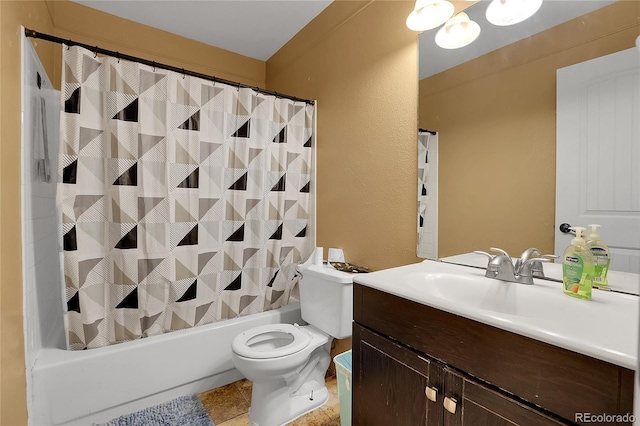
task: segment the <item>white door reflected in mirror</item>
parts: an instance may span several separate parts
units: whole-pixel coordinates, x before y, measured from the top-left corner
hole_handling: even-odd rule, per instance
[[[561,254],[574,236],[562,233],[559,229],[560,224],[569,223],[574,226],[585,226],[591,223],[602,224],[600,235],[611,250],[611,270],[626,272],[640,273],[640,132],[637,125],[637,118],[640,113],[640,52],[634,48],[625,50],[557,70],[556,175],[556,215],[555,254]]]

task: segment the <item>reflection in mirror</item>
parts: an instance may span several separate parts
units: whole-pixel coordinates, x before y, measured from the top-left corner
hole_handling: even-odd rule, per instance
[[[478,2],[464,11],[481,26],[481,34],[475,42],[459,50],[445,50],[435,46],[435,28],[420,35],[419,127],[437,131],[439,136],[438,255],[442,257],[499,247],[516,256],[528,247],[536,247],[543,253],[553,253],[556,236],[555,212],[556,161],[556,74],[559,69],[633,47],[640,32],[640,2],[575,0],[569,1],[546,0],[537,14],[528,20],[510,27],[495,27],[487,22],[484,14],[488,1]],[[526,24],[547,22],[545,26],[532,29]],[[601,237],[606,240],[606,229],[601,229]]]
[[[461,64],[508,45],[527,38],[578,17],[611,4],[617,0],[546,0],[533,16],[526,20],[515,25],[503,26],[497,26],[490,23],[486,17],[489,1],[481,1],[474,4],[464,10],[471,20],[479,24],[481,32],[478,38],[470,45],[465,48],[445,50],[437,46],[435,42],[435,36],[438,28],[428,31],[422,32],[419,37],[419,79],[423,79]]]

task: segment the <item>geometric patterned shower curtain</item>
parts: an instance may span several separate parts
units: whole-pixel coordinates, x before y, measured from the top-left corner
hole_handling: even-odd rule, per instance
[[[309,257],[313,243],[307,230],[309,219],[314,106],[265,94],[110,57],[95,57],[94,53],[81,47],[63,47],[61,134],[58,199],[60,217],[65,289],[65,321],[68,349],[94,348],[273,309],[288,304],[291,289],[298,281],[295,265]]]

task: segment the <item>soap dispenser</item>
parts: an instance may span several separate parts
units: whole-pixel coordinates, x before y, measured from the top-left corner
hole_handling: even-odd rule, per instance
[[[563,255],[563,285],[565,294],[582,299],[591,299],[592,287],[592,279],[594,272],[594,259],[582,236],[582,232],[586,229],[582,227],[574,227],[576,237],[572,239],[571,245],[566,248]]]
[[[609,268],[611,257],[609,248],[601,239],[596,229],[601,226],[597,224],[591,224],[591,233],[587,236],[586,241],[587,247],[589,248],[594,259],[594,267],[593,286],[598,287],[605,287],[608,285],[607,274]]]

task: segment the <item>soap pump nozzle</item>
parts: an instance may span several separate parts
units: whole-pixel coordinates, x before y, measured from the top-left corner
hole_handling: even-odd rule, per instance
[[[591,240],[595,240],[600,239],[599,235],[596,229],[602,225],[596,224],[589,224],[591,225],[587,225],[592,228],[591,229],[589,236],[588,234],[588,239]]]
[[[586,243],[582,236],[584,231],[587,229],[583,227],[573,227],[572,229],[576,232],[576,237],[572,239],[571,245],[586,245]]]

